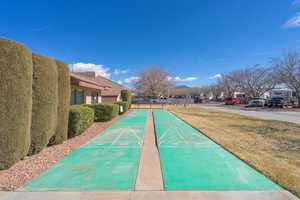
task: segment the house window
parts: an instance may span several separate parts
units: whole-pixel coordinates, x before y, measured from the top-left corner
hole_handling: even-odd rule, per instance
[[[83,104],[85,103],[84,98],[84,92],[83,90],[73,89],[72,88],[70,102],[72,104]]]
[[[99,101],[99,96],[100,96],[98,91],[93,91],[92,94],[92,102],[90,103],[95,104],[97,104]]]
[[[72,89],[71,92],[70,104],[73,105],[71,104],[75,104],[75,89]]]

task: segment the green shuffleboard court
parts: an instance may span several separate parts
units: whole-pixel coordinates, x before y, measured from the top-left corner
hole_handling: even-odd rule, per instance
[[[153,110],[156,134],[160,157],[165,190],[278,190],[282,188],[233,155],[215,143],[203,134],[169,112],[165,110]]]
[[[134,188],[140,156],[140,152],[143,141],[144,129],[147,118],[147,110],[134,110],[126,116],[121,119],[95,137],[87,143],[83,145],[55,164],[47,170],[33,178],[33,179],[22,186],[19,190],[28,190],[32,191],[37,190],[66,190],[130,190]]]

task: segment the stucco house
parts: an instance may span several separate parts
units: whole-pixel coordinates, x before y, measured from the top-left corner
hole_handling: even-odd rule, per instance
[[[84,76],[78,75],[80,74],[70,73],[71,91],[70,104],[94,104],[103,102],[101,96],[103,92],[110,89],[110,87],[106,85],[89,79]]]
[[[98,83],[98,84],[107,86],[110,88],[107,90],[103,90],[101,93],[101,99],[103,103],[111,103],[119,101],[122,101],[121,96],[121,91],[124,90],[129,90],[129,89],[119,84],[100,75],[95,72],[91,71],[87,72],[76,72],[75,74],[86,77],[87,78],[93,81]]]

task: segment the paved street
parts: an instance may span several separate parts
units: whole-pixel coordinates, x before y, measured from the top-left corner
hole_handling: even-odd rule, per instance
[[[227,106],[215,104],[202,104],[199,106],[215,109],[221,111],[236,113],[262,118],[276,120],[291,122],[296,123],[300,123],[300,112],[287,111],[279,110],[271,109],[273,110],[259,110],[261,109],[253,110],[249,110],[242,108],[234,106]]]

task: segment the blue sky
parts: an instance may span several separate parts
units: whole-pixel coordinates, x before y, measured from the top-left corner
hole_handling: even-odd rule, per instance
[[[153,65],[162,67],[169,71],[179,84],[194,86],[206,85],[214,81],[213,76],[236,69],[258,64],[268,66],[272,58],[277,57],[291,49],[300,48],[300,0],[159,0],[73,0],[63,1],[55,0],[23,1],[11,0],[1,2],[0,13],[0,36],[18,41],[27,45],[32,51],[41,53],[51,57],[63,60],[73,65],[74,70],[94,69],[106,76],[116,81],[131,82],[138,71],[145,66]]]

